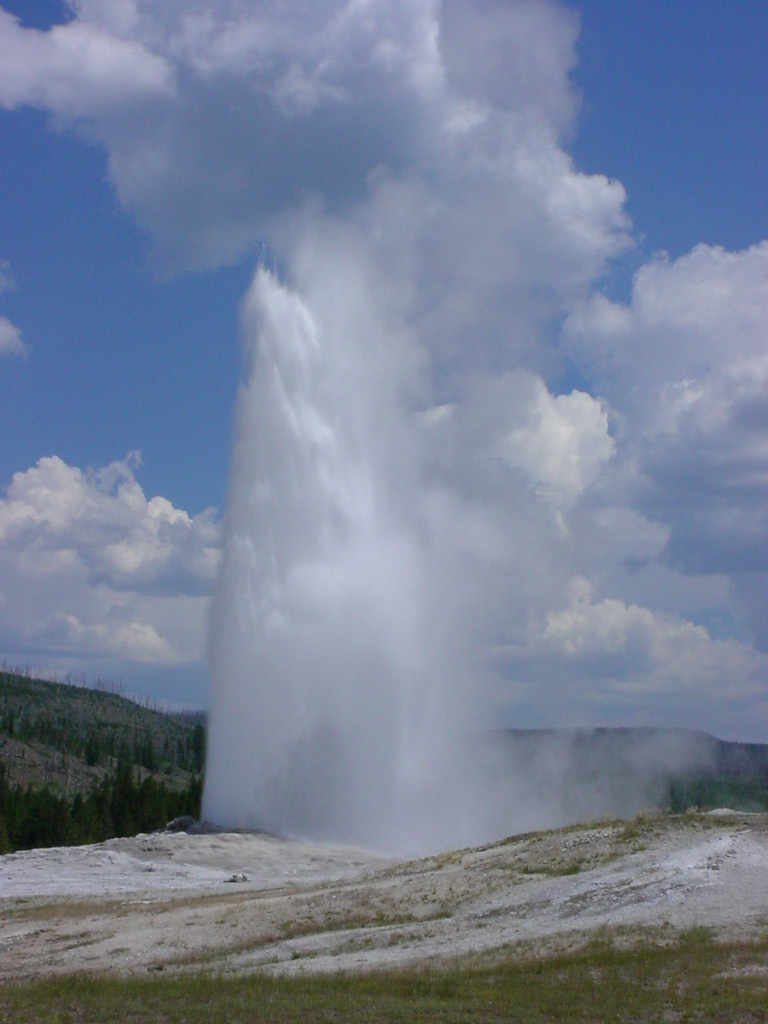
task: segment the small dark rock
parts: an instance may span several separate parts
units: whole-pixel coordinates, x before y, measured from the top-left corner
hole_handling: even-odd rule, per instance
[[[169,821],[165,827],[165,831],[174,832],[188,832],[194,824],[194,818],[188,815],[184,815]]]

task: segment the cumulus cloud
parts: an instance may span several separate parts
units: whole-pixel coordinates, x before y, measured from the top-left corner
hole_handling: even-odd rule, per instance
[[[482,105],[515,111],[525,118],[533,117],[553,129],[560,130],[571,123],[577,107],[576,99],[568,81],[568,74],[576,64],[576,44],[578,33],[578,14],[554,4],[525,1],[513,4],[492,0],[445,0],[441,10],[439,42],[449,83],[464,97]]]
[[[768,586],[766,551],[768,492],[768,360],[765,349],[765,325],[768,319],[768,243],[763,242],[739,253],[702,245],[674,262],[662,255],[640,269],[635,279],[631,300],[626,306],[593,296],[571,314],[564,328],[564,343],[621,414],[625,482],[635,506],[670,530],[664,554],[674,568],[689,575],[724,574],[733,580],[760,644],[768,642],[764,598],[756,596],[757,587],[739,582],[741,575],[758,576]]]
[[[64,655],[76,653],[91,658],[95,655],[110,655],[147,665],[173,665],[186,660],[150,623],[115,614],[109,615],[107,621],[85,624],[74,614],[58,612],[41,628],[28,634],[33,644],[44,645]]]
[[[751,674],[757,685],[767,661],[750,653],[748,648],[728,641],[713,641],[704,627],[613,598],[594,601],[591,584],[582,578],[576,578],[570,585],[571,599],[567,607],[547,612],[541,634],[541,642],[582,674],[597,677],[609,675],[621,683],[630,681],[646,695],[659,688],[670,687],[677,693],[685,686],[699,687],[706,693],[717,683],[727,685],[734,682],[723,677],[735,648],[740,648],[739,657],[753,666]]]
[[[209,594],[218,561],[219,531],[211,510],[193,518],[160,496],[147,500],[132,470],[140,463],[135,453],[123,461],[113,463],[102,469],[84,472],[54,456],[41,459],[34,468],[14,474],[0,507],[0,543],[32,552],[52,552],[56,558],[75,558],[86,568],[90,582],[114,589],[148,593]]]
[[[155,239],[159,261],[166,268],[211,266],[235,258],[262,238],[273,218],[307,196],[316,196],[333,212],[348,212],[367,191],[367,176],[382,167],[397,177],[418,167],[430,175],[455,167],[458,152],[465,154],[448,203],[461,199],[464,223],[458,245],[479,238],[469,219],[480,210],[462,195],[467,174],[478,162],[497,165],[495,190],[509,190],[508,171],[514,171],[521,195],[512,223],[502,223],[494,233],[503,237],[525,220],[526,192],[548,207],[556,234],[563,212],[591,251],[603,233],[601,258],[613,252],[618,242],[608,237],[621,219],[622,186],[577,174],[557,145],[553,130],[569,120],[575,104],[567,75],[574,61],[575,19],[556,7],[533,3],[441,6],[436,0],[365,4],[317,3],[243,5],[234,1],[146,4],[121,8],[101,2],[73,4],[75,19],[46,33],[23,29],[7,14],[0,21],[0,46],[8,58],[0,85],[0,103],[33,103],[86,130],[104,142],[117,194]],[[493,38],[496,63],[468,61],[463,50],[473,38],[477,49]],[[486,190],[485,226],[495,224],[491,213],[509,208]],[[556,257],[556,240],[543,235],[541,265]],[[482,265],[514,264],[491,248]],[[567,270],[581,277],[576,259]]]
[[[22,29],[6,14],[0,22],[0,45],[8,71],[0,81],[0,101],[9,107],[21,103],[37,104],[82,127],[107,145],[111,175],[120,198],[156,240],[160,261],[167,267],[210,266],[235,257],[257,241],[267,219],[303,191],[321,192],[338,206],[359,193],[365,173],[383,160],[404,162],[415,147],[420,105],[414,102],[414,87],[430,78],[428,66],[435,56],[425,12],[435,4],[342,5],[335,3],[248,6],[229,0],[220,3],[142,4],[117,13],[112,4],[75,3],[76,18],[43,34]]]
[[[27,355],[28,348],[23,341],[20,329],[15,325],[5,316],[0,316],[0,356],[15,355]]]
[[[617,392],[625,396],[635,381],[635,396],[644,407],[637,411],[651,417],[656,411],[655,403],[642,401],[647,389],[682,381],[702,380],[705,376],[722,373],[732,362],[764,355],[764,322],[768,291],[768,242],[762,242],[742,252],[728,252],[717,246],[700,245],[673,262],[663,253],[639,269],[635,277],[630,303],[626,306],[596,294],[571,312],[563,334],[569,349],[600,387],[610,394]]]
[[[529,621],[526,647],[497,653],[523,684],[546,687],[551,699],[557,701],[565,717],[600,718],[620,706],[625,721],[668,723],[699,727],[715,716],[725,725],[740,714],[743,707],[761,703],[768,657],[736,639],[716,639],[701,625],[616,598],[598,598],[591,583],[582,577],[571,579],[567,603]]]
[[[558,504],[571,505],[579,499],[613,454],[614,444],[608,430],[607,416],[599,402],[586,393],[574,390],[570,394],[552,395],[541,379],[517,372],[485,383],[472,398],[477,410],[487,417],[496,404],[496,413],[504,417],[496,427],[492,453],[512,469],[523,473],[539,494]]]
[[[493,649],[496,695],[514,722],[528,726],[541,724],[542,704],[547,704],[547,724],[559,727],[616,725],[635,726],[675,726],[759,741],[763,733],[764,683],[768,662],[765,655],[735,638],[717,638],[699,623],[694,623],[679,614],[662,612],[616,597],[602,597],[595,586],[581,577],[575,577],[545,613],[530,617],[525,634]]]
[[[0,504],[0,564],[2,568],[0,628],[7,650],[21,647],[42,657],[48,654],[66,659],[107,655],[138,662],[170,665],[195,661],[201,657],[207,605],[219,561],[220,531],[211,511],[192,517],[160,496],[147,500],[133,472],[140,463],[136,454],[100,469],[83,471],[54,456],[41,459],[34,467],[14,475]]]
[[[68,119],[111,117],[117,111],[146,97],[171,95],[173,91],[173,78],[165,61],[134,41],[119,38],[99,28],[97,24],[74,20],[64,25],[57,25],[46,32],[22,28],[14,16],[0,9],[0,104],[8,109],[23,104],[39,106]]]

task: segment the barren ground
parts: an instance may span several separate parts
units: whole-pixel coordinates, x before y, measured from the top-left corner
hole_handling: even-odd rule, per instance
[[[652,929],[661,941],[680,929],[706,925],[722,936],[750,937],[768,932],[768,816],[719,813],[600,823],[510,838],[503,842],[412,861],[392,860],[370,852],[243,833],[200,835],[158,833],[86,847],[36,851],[0,857],[0,980],[18,980],[77,971],[127,974],[205,968],[221,973],[359,970],[456,957],[573,946],[603,927],[630,936],[640,928]]]

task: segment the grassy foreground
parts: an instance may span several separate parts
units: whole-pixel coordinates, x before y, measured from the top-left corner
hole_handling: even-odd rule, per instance
[[[716,943],[705,930],[695,929],[666,946],[645,942],[626,948],[603,934],[579,951],[542,958],[509,957],[489,966],[452,965],[387,973],[277,979],[258,975],[242,978],[219,978],[203,974],[166,978],[157,975],[131,980],[77,977],[0,987],[0,1022],[75,1024],[106,1021],[135,1024],[203,1024],[254,1022],[321,1024],[328,1022],[531,1022],[701,1021],[748,1022],[768,1020],[768,938],[753,943]]]

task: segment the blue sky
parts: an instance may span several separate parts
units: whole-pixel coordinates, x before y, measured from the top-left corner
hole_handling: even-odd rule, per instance
[[[107,0],[64,5],[0,1],[5,17],[0,26],[0,262],[0,312],[15,333],[0,351],[4,399],[0,409],[1,547],[0,654],[9,664],[121,680],[126,688],[185,705],[206,702],[205,631],[227,496],[235,403],[241,375],[240,306],[266,239],[290,280],[301,279],[294,212],[313,189],[335,218],[364,218],[361,181],[375,165],[397,174],[418,164],[434,108],[411,126],[404,99],[355,67],[365,101],[353,129],[256,102],[236,51],[199,36],[180,57],[177,5],[140,4],[145,17],[130,24]],[[582,280],[530,276],[526,296],[557,295],[544,312],[525,298],[518,333],[530,339],[519,350],[473,362],[471,331],[452,340],[454,359],[435,359],[436,406],[471,392],[470,377],[489,366],[534,374],[552,398],[575,387],[604,409],[612,455],[597,436],[597,418],[578,420],[586,451],[604,451],[557,511],[582,549],[600,522],[614,555],[582,564],[537,609],[541,637],[513,650],[509,637],[532,636],[532,619],[501,627],[489,613],[483,635],[499,629],[488,686],[511,723],[554,725],[545,681],[555,672],[579,678],[561,713],[585,722],[653,720],[768,740],[765,514],[768,430],[760,406],[766,338],[749,325],[731,352],[725,306],[737,322],[766,311],[765,256],[718,262],[714,247],[741,254],[768,238],[764,167],[768,166],[768,8],[762,3],[593,3],[560,6],[533,3],[488,5],[526,13],[508,31],[530,30],[543,44],[534,89],[555,99],[544,109],[517,81],[479,79],[476,67],[456,71],[450,87],[476,104],[538,118],[579,171],[621,182],[625,190],[622,225],[607,192],[594,199],[594,247],[562,258],[590,265]],[[331,3],[286,28],[270,4],[258,5],[290,59],[300,65]],[[105,57],[92,76],[54,53],[50,25],[64,20]],[[707,323],[679,326],[669,296],[689,288],[728,294]],[[529,448],[515,453],[515,469],[551,506],[555,485],[531,476],[540,437],[531,433]],[[674,685],[669,672],[686,640],[713,649],[691,657],[691,676]],[[630,672],[633,632],[648,628],[649,669]],[[439,18],[428,2],[404,4],[403,24],[381,32],[405,32],[417,9]],[[610,332],[629,332],[634,341],[616,364]],[[390,103],[393,118],[413,133],[395,142],[384,130]],[[338,147],[307,171],[303,162],[322,149],[325,131]],[[715,693],[714,676],[727,670],[737,680],[730,695]],[[569,629],[584,631],[556,651],[543,642]],[[490,338],[509,310],[489,311],[482,299]],[[621,644],[604,623],[614,613],[622,615]],[[631,552],[613,536],[629,530],[639,539]],[[749,452],[749,472],[735,473],[740,452]],[[112,507],[122,485],[135,499]],[[265,151],[274,162],[270,177],[260,164]],[[234,18],[232,4],[206,6]],[[66,516],[73,487],[79,511]],[[30,44],[18,65],[7,56]],[[647,702],[624,697],[645,687]],[[160,153],[164,162],[156,175],[149,162]],[[270,64],[257,86],[266,96]],[[511,89],[512,108],[496,98]]]
[[[768,214],[763,198],[768,142],[761,126],[768,100],[768,72],[764,58],[768,31],[768,12],[760,2],[673,4],[630,2],[615,4],[597,2],[581,4],[580,62],[575,74],[585,101],[572,149],[581,167],[620,178],[628,192],[628,206],[647,253],[662,248],[676,258],[701,241],[739,250],[767,236]]]

